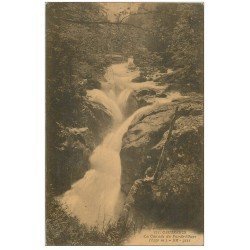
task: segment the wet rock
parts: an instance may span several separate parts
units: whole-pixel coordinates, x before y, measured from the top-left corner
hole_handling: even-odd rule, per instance
[[[112,117],[110,113],[105,107],[105,106],[99,103],[93,102],[92,102],[86,98],[84,101],[82,108],[82,121],[89,129],[95,136],[94,135],[94,140],[97,144],[98,143],[102,140],[103,136],[111,126],[112,124]]]
[[[138,102],[134,93],[131,93],[128,98],[127,101],[125,109],[124,108],[123,112],[125,116],[126,117],[127,117],[134,113],[138,108],[139,107]]]
[[[88,79],[85,85],[86,89],[88,90],[97,89],[101,89],[101,84],[98,80],[90,78],[91,79]]]
[[[139,76],[133,79],[132,79],[131,83],[132,82],[138,83],[147,81],[147,78],[143,76]]]
[[[83,98],[82,103],[82,119],[77,127],[66,127],[60,124],[59,125],[59,130],[62,143],[58,146],[54,156],[54,165],[51,171],[53,182],[53,187],[55,194],[60,194],[71,188],[71,184],[83,177],[86,171],[90,168],[89,159],[90,156],[95,147],[100,143],[103,137],[112,124],[112,118],[110,114],[103,105],[89,101],[87,98]],[[79,126],[84,125],[84,128]]]
[[[139,107],[143,107],[151,104],[152,102],[149,100],[144,99],[146,98],[137,98],[138,107],[141,108]]]
[[[59,194],[71,188],[71,184],[82,177],[89,168],[89,164],[88,160],[91,153],[95,146],[92,132],[86,127],[80,128],[76,127],[74,128],[60,126],[62,143],[57,147],[57,151],[55,157],[57,157],[57,163],[54,170],[54,188],[57,194]]]
[[[135,97],[137,101],[138,105],[138,107],[142,107],[148,105],[152,103],[152,98],[156,95],[156,91],[151,89],[140,89],[135,91]]]
[[[136,91],[136,95],[137,97],[141,97],[146,95],[150,95],[151,96],[156,94],[156,91],[155,91],[151,89],[140,89]]]
[[[122,183],[127,183],[129,187],[136,178],[140,178],[148,166],[156,164],[161,150],[166,140],[170,123],[176,106],[179,105],[179,118],[176,120],[171,142],[171,160],[180,159],[176,156],[180,151],[180,147],[187,150],[185,158],[196,155],[197,148],[192,149],[191,144],[193,140],[194,145],[200,146],[202,136],[201,132],[203,131],[203,105],[202,98],[194,99],[196,98],[190,98],[188,99],[180,100],[169,104],[165,104],[142,115],[134,119],[123,138],[121,153],[122,163]],[[128,188],[124,188],[124,192],[128,192]],[[178,148],[174,148],[178,145]]]
[[[171,219],[167,214],[167,210],[177,222],[184,223],[198,223],[202,218],[202,204],[203,200],[202,196],[203,180],[203,97],[196,94],[191,97],[183,99],[167,104],[162,105],[135,118],[132,122],[127,132],[123,137],[121,153],[122,172],[121,179],[122,190],[126,193],[128,193],[135,180],[143,177],[146,169],[150,166],[155,169],[159,159],[160,154],[168,136],[169,128],[176,106],[179,107],[178,117],[175,123],[171,139],[165,152],[161,171],[159,173],[159,177],[152,190],[154,209],[150,212],[159,214],[160,219],[170,223]],[[184,221],[188,212],[189,214],[188,221]],[[146,198],[141,197],[142,202]],[[198,217],[194,219],[197,214]]]

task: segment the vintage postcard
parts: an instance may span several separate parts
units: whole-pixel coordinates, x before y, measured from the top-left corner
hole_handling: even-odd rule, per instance
[[[204,85],[203,81],[204,69],[204,3],[152,3],[76,2],[48,2],[46,6],[46,244],[62,246],[115,245],[204,245],[204,158],[203,154],[204,134]]]

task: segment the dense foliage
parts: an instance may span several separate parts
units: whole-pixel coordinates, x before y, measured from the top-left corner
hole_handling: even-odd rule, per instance
[[[171,68],[175,70],[173,74],[165,79],[170,83],[182,84],[191,86],[190,90],[194,90],[199,92],[203,92],[203,59],[204,55],[203,48],[203,4],[170,4],[142,4],[138,11],[138,15],[133,15],[128,19],[129,23],[139,23],[145,31],[140,31],[141,35],[144,35],[144,40],[134,55],[137,63],[142,69],[144,71],[151,73],[147,68],[152,67],[154,72],[156,67],[160,70],[166,68]]]

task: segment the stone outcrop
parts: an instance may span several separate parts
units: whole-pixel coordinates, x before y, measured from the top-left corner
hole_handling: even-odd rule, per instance
[[[169,91],[168,90],[168,86],[167,86],[160,89],[153,89],[145,88],[139,89],[134,91],[134,95],[136,99],[139,108],[140,107],[141,107],[149,105],[155,102],[155,97],[158,98],[163,98],[167,97]]]
[[[55,154],[55,164],[53,170],[53,176],[54,188],[56,195],[70,189],[72,183],[83,177],[86,171],[90,168],[89,161],[89,157],[94,149],[101,141],[104,135],[112,125],[112,118],[110,114],[103,105],[89,101],[87,98],[83,98],[82,111],[82,122],[75,127],[65,127],[59,124],[60,135],[62,143],[59,145]]]
[[[162,105],[148,111],[135,118],[123,138],[121,153],[122,172],[121,179],[122,190],[127,194],[135,180],[143,177],[146,169],[150,166],[155,168],[159,159],[164,144],[165,144],[171,120],[177,105],[179,108],[178,117],[176,121],[172,132],[172,136],[164,153],[163,164],[157,180],[152,187],[152,195],[150,198],[154,202],[146,202],[147,198],[142,196],[140,198],[142,205],[146,210],[147,204],[153,204],[150,208],[151,213],[159,215],[161,221],[163,217],[166,223],[171,223],[171,219],[183,223],[187,220],[201,225],[203,197],[202,199],[203,191],[203,97],[196,94],[194,94],[189,97],[175,101],[171,103]],[[197,219],[191,219],[191,217],[198,215]]]
[[[102,104],[94,102],[91,101],[86,98],[85,100],[84,98],[84,103],[82,106],[82,123],[86,125],[85,126],[89,128],[89,129],[93,135],[94,140],[96,143],[100,143],[104,135],[107,131],[112,125],[112,117],[109,111]]]
[[[126,102],[126,105],[123,111],[123,113],[125,116],[126,117],[130,116],[132,114],[139,108],[138,101],[134,92],[131,92],[131,93],[128,98]]]

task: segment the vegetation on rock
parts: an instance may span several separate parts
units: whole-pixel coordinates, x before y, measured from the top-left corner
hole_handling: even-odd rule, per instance
[[[153,109],[134,119],[123,139],[123,144],[121,152],[122,172],[122,190],[127,194],[135,180],[143,177],[145,170],[149,167],[156,168],[163,146],[166,142],[169,130],[170,123],[176,106],[179,106],[178,116],[173,129],[172,136],[164,153],[162,168],[159,174],[159,178],[153,186],[152,191],[152,196],[148,197],[143,194],[137,199],[143,201],[150,199],[152,201],[144,203],[139,208],[147,212],[146,217],[153,217],[162,223],[168,225],[172,224],[191,227],[202,230],[203,222],[203,101],[201,96],[193,94],[192,98],[179,99],[171,104],[165,104]]]

